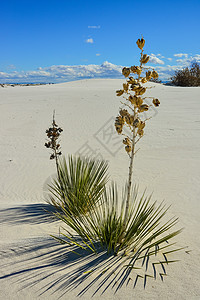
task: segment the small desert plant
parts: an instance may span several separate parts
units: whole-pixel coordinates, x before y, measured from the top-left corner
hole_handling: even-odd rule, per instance
[[[60,126],[59,128],[55,121],[55,112],[54,110],[53,115],[52,126],[47,129],[46,132],[48,140],[45,144],[45,147],[49,149],[51,149],[52,153],[51,152],[50,158],[51,160],[55,159],[56,163],[56,168],[58,176],[59,179],[59,156],[63,153],[59,150],[61,150],[61,147],[59,142],[58,139],[59,138],[61,133],[63,130]]]
[[[99,200],[105,188],[108,178],[107,173],[108,165],[106,161],[95,160],[93,159],[73,156],[69,156],[67,160],[63,157],[64,158],[59,159],[58,166],[58,176],[49,187],[51,193],[49,196],[49,203],[53,204],[56,208],[64,207],[68,211],[70,215],[74,215],[75,217],[80,214],[85,214],[91,207],[95,203]]]
[[[177,86],[200,86],[200,67],[198,63],[193,63],[191,66],[191,68],[188,68],[188,67],[181,70],[175,71],[175,74],[171,79],[170,83]]]
[[[72,215],[76,216],[82,213],[86,213],[95,202],[98,201],[105,188],[105,184],[107,183],[108,179],[107,173],[108,165],[106,161],[97,160],[81,157],[69,156],[67,161],[65,157],[59,158],[61,151],[60,141],[58,140],[63,129],[56,124],[55,119],[55,110],[53,116],[52,126],[45,131],[49,140],[45,143],[45,147],[49,148],[52,152],[50,156],[51,160],[55,159],[56,164],[57,176],[49,186],[50,193],[47,202],[53,205],[58,210],[63,207]]]

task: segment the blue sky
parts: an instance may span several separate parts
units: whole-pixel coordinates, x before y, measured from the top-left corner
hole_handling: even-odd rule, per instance
[[[135,1],[103,0],[99,1],[61,0],[53,1],[39,0],[14,1],[10,0],[1,2],[0,22],[1,34],[0,61],[0,82],[18,82],[28,81],[59,82],[87,77],[91,78],[102,77],[120,77],[120,66],[129,66],[138,63],[139,50],[134,42],[143,35],[146,41],[145,52],[151,55],[150,65],[156,68],[161,74],[161,79],[167,79],[175,70],[190,65],[193,60],[200,61],[200,45],[199,22],[200,0],[184,1],[170,1]]]

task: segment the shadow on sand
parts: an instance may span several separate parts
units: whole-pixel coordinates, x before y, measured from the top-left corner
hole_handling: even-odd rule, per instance
[[[45,238],[36,238],[28,239],[18,244],[13,244],[8,248],[0,250],[0,280],[6,280],[16,281],[20,289],[29,288],[37,285],[39,295],[46,293],[56,294],[56,299],[63,297],[68,292],[74,290],[78,296],[83,295],[90,290],[92,296],[99,292],[103,294],[108,288],[112,288],[116,293],[123,285],[132,285],[134,288],[139,281],[145,289],[147,281],[159,277],[162,281],[166,270],[161,268],[156,270],[154,265],[144,259],[138,260],[137,253],[130,256],[121,256],[108,255],[106,252],[99,249],[99,253],[97,254],[83,250],[76,246],[61,245],[51,237]],[[53,206],[46,204],[32,204],[1,210],[0,213],[0,223],[15,225],[21,223],[37,224],[56,221],[50,213],[54,211]]]
[[[99,292],[103,295],[108,288],[113,288],[115,293],[123,286],[128,284],[135,287],[138,281],[142,279],[141,283],[145,289],[147,277],[154,277],[148,275],[144,276],[139,273],[140,268],[136,267],[126,267],[130,262],[132,266],[135,264],[134,259],[131,260],[125,257],[109,255],[102,250],[98,255],[82,250],[80,248],[63,245],[58,245],[57,242],[50,238],[46,239],[35,239],[29,240],[29,245],[14,246],[7,250],[0,251],[1,262],[4,262],[1,267],[4,274],[0,276],[0,280],[7,280],[14,279],[20,287],[19,289],[30,288],[36,285],[38,290],[39,295],[49,292],[52,294],[56,293],[56,299],[61,298],[68,292],[76,289],[77,296],[83,295],[92,288],[92,296]],[[79,255],[72,252],[76,251]]]
[[[25,223],[32,224],[30,223],[36,224],[55,222],[56,220],[53,215],[56,211],[56,210],[52,205],[48,204],[29,204],[27,205],[23,205],[0,210],[0,223],[10,224],[13,225],[18,224]]]

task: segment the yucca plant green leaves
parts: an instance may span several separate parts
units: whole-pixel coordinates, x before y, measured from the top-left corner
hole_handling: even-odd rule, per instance
[[[153,257],[153,272],[157,263],[165,269],[164,264],[169,263],[175,260],[168,260],[168,255],[181,249],[173,248],[174,243],[170,241],[182,230],[172,230],[177,223],[177,218],[173,218],[166,220],[167,209],[164,204],[157,205],[156,201],[152,201],[151,197],[146,197],[144,192],[142,196],[138,197],[138,190],[136,187],[132,192],[128,217],[125,221],[125,209],[124,205],[128,190],[127,186],[120,198],[116,187],[113,183],[110,189],[105,190],[100,200],[94,204],[86,214],[81,214],[77,217],[72,216],[64,207],[61,212],[57,212],[56,216],[68,226],[62,229],[63,230],[59,237],[52,236],[61,243],[73,246],[75,245],[83,250],[97,254],[98,252],[105,251],[109,254],[115,256],[121,256],[127,258],[127,262],[123,266],[129,269],[135,269],[137,261],[141,262],[140,267],[144,267],[147,270],[150,263],[150,258]],[[124,230],[124,223],[126,224],[125,233],[121,241],[121,235]],[[159,253],[162,255],[162,259],[155,260]],[[75,235],[71,234],[75,231]]]
[[[80,157],[72,156],[67,156],[69,158],[61,157],[58,162],[58,172],[59,176],[53,180],[52,184],[49,185],[49,190],[50,192],[48,202],[54,205],[55,207],[60,209],[61,207],[67,211],[71,215],[77,215],[86,213],[90,208],[93,204],[99,200],[105,188],[105,184],[107,183],[108,179],[107,171],[108,165],[106,161]]]

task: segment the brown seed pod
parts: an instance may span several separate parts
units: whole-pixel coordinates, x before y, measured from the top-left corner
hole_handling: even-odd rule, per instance
[[[131,66],[131,72],[139,75],[140,76],[142,72],[142,69],[138,66]]]
[[[154,70],[153,69],[152,76],[155,80],[156,79],[159,77],[158,73]]]
[[[138,129],[140,130],[144,129],[145,126],[145,122],[144,121],[140,121],[138,125]]]
[[[125,149],[127,153],[130,153],[132,148],[131,147],[130,145],[126,145]]]
[[[129,114],[127,110],[125,109],[121,109],[120,112],[119,112],[122,117],[124,117],[128,114]]]
[[[138,129],[137,134],[141,136],[143,136],[144,132],[143,129]]]
[[[132,77],[129,77],[129,82],[128,80],[129,84],[136,84],[137,82],[137,80]]]
[[[131,103],[132,104],[139,107],[140,106],[142,105],[143,101],[143,99],[142,98],[137,96],[137,95],[132,96],[131,94],[128,99]]]
[[[138,45],[139,49],[141,49],[142,50],[145,44],[145,40],[142,38],[143,39],[138,39],[136,43]]]
[[[146,74],[146,79],[149,80],[152,78],[152,72],[151,71],[147,71]]]
[[[123,133],[122,132],[124,122],[124,118],[120,117],[122,116],[117,116],[115,120],[115,126],[116,130],[118,133],[119,134]]]
[[[123,83],[123,88],[125,92],[127,92],[129,87],[129,84],[127,83]]]
[[[136,73],[140,76],[142,72],[142,69],[139,67],[137,67],[137,72]]]
[[[115,124],[117,125],[121,125],[120,126],[124,124],[125,120],[124,121],[124,117],[121,116],[117,116],[115,120]]]
[[[131,90],[135,91],[139,89],[140,87],[141,89],[141,85],[138,83],[136,84],[132,84],[131,86]]]
[[[122,74],[126,77],[128,77],[130,74],[130,68],[128,68],[124,67],[122,70]]]
[[[45,142],[45,147],[50,148],[51,144],[50,142],[46,143]]]
[[[116,92],[117,96],[121,96],[124,92],[124,90],[117,90]]]
[[[144,76],[142,79],[141,77],[141,82],[144,83],[148,82],[147,81],[147,80]]]
[[[149,61],[150,57],[146,54],[144,54],[141,59],[142,60],[140,60],[142,64],[145,64]]]
[[[137,128],[140,122],[139,119],[136,119],[135,121],[134,119],[133,126]]]
[[[131,68],[130,68],[132,73],[136,73],[136,66],[131,66]]]
[[[146,111],[148,111],[149,106],[146,104],[144,104],[140,106],[138,110],[139,110],[140,113]]]
[[[134,98],[135,96],[130,95],[128,99],[131,103],[132,104],[134,104]]]
[[[121,134],[122,132],[122,126],[117,126],[115,125],[116,130],[118,134]]]
[[[126,145],[130,145],[131,147],[131,142],[129,138],[125,138],[123,141],[124,144]]]
[[[138,95],[142,95],[146,92],[146,88],[145,87],[141,87],[134,92]]]
[[[154,105],[154,106],[158,107],[160,103],[160,101],[159,100],[154,98],[152,102]]]
[[[125,116],[125,120],[128,125],[131,125],[131,118],[130,114],[128,114]]]
[[[137,97],[136,95],[137,100],[136,98],[136,106],[139,107],[143,104],[143,99],[141,97]]]

